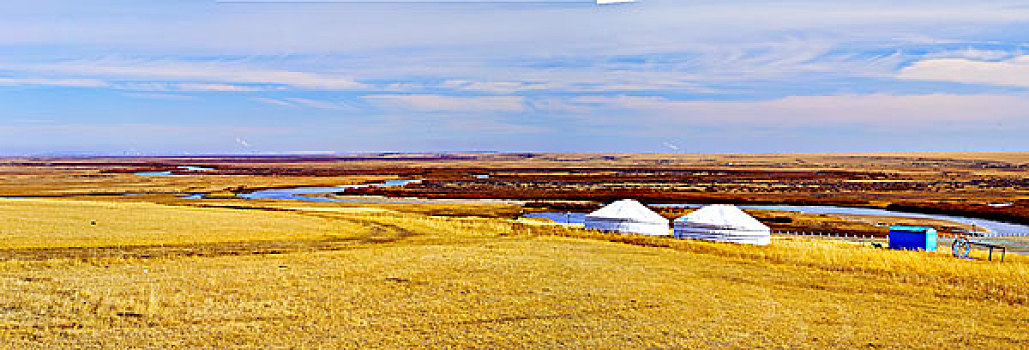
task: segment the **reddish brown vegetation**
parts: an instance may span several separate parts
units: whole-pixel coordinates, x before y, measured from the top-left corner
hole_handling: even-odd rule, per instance
[[[128,173],[146,171],[169,171],[185,175],[178,165],[200,165],[217,169],[204,173],[215,175],[247,175],[255,177],[302,178],[364,175],[384,175],[426,180],[422,183],[399,187],[374,187],[348,191],[353,194],[432,198],[495,198],[533,201],[529,208],[565,210],[587,210],[598,204],[624,198],[634,198],[646,203],[721,203],[862,206],[964,215],[1029,223],[1029,204],[1021,202],[1005,207],[993,207],[985,204],[1012,202],[1029,197],[1029,178],[1025,171],[1029,154],[1013,153],[975,153],[774,155],[770,154],[736,155],[563,154],[497,153],[467,154],[387,154],[335,157],[258,156],[47,159],[18,159],[6,163],[20,167],[59,169],[96,169],[102,175],[81,174],[69,176],[101,176],[105,173]],[[243,191],[255,189],[236,185],[226,190]],[[480,174],[488,174],[489,178],[475,178]],[[274,186],[288,187],[288,181]]]

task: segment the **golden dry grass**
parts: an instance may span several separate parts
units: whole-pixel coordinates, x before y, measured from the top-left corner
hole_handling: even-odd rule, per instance
[[[143,347],[217,347],[250,346],[366,348],[371,347],[688,347],[878,347],[915,348],[1015,346],[1029,340],[1015,328],[1027,314],[1025,308],[998,303],[934,296],[932,287],[915,284],[892,285],[893,279],[840,274],[782,265],[749,264],[674,251],[577,240],[542,238],[500,240],[488,245],[420,245],[291,256],[195,258],[94,265],[21,266],[16,273],[5,271],[4,288],[20,296],[3,300],[8,310],[4,326],[9,345],[23,347],[43,339],[47,347],[68,346]]]
[[[0,248],[90,247],[200,244],[217,242],[322,239],[339,236],[341,232],[352,232],[355,226],[348,222],[292,213],[261,210],[253,211],[215,208],[172,207],[157,204],[132,202],[108,202],[56,199],[0,199]]]
[[[46,259],[13,259],[0,263],[0,341],[6,348],[167,348],[172,347],[405,348],[444,347],[515,348],[538,347],[640,348],[783,347],[810,348],[1020,348],[1029,343],[1027,295],[1029,260],[1017,257],[1005,263],[956,260],[940,254],[887,251],[853,244],[779,239],[769,248],[603,234],[554,226],[531,225],[500,218],[434,216],[434,209],[446,214],[459,209],[272,201],[205,201],[201,203],[238,208],[197,208],[180,206],[197,202],[167,200],[170,205],[56,200],[3,201],[6,223],[18,222],[17,209],[37,213],[10,238],[8,247],[25,247],[55,233],[52,227],[74,227],[80,219],[101,214],[113,221],[118,213],[145,212],[149,216],[130,215],[105,231],[111,241],[157,245],[142,227],[168,232],[183,229],[172,241],[202,249],[227,242],[237,244],[234,250],[211,250],[208,256],[189,256],[171,248],[151,247],[151,253],[169,249],[167,254],[82,257],[64,252],[82,243],[74,234],[57,232]],[[341,246],[312,245],[269,253],[266,246],[331,235],[364,239]],[[85,242],[103,241],[102,234]]]

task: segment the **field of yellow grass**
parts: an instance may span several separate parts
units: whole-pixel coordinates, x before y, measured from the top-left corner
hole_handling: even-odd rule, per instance
[[[1029,259],[1014,256],[1004,263],[952,259],[948,255],[890,251],[857,244],[778,239],[766,248],[604,234],[551,225],[536,225],[498,217],[474,217],[469,208],[227,200],[125,199],[0,199],[0,319],[0,348],[100,347],[117,348],[205,347],[374,348],[450,347],[522,348],[533,347],[645,348],[776,347],[817,348],[1023,348],[1029,341]]]
[[[355,233],[347,222],[311,216],[292,215],[287,212],[237,210],[220,208],[171,207],[157,204],[136,202],[109,202],[56,199],[2,199],[0,205],[0,247],[9,248],[78,247],[201,244],[218,242],[323,239],[339,236],[341,232]]]

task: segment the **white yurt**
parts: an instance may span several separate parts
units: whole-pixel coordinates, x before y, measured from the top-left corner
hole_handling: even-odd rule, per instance
[[[721,242],[727,242],[743,244],[766,245],[770,243],[770,228],[734,205],[710,205],[697,210],[674,221],[674,237],[681,239],[694,239]]]
[[[666,236],[669,235],[669,221],[637,201],[629,199],[624,199],[612,203],[587,215],[585,219],[585,228],[589,230],[599,230],[604,231]]]

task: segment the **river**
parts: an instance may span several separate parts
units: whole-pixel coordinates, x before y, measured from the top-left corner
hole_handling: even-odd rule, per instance
[[[192,175],[190,174],[184,174],[178,175],[173,173],[173,171],[161,171],[157,172],[138,172],[134,175],[155,176],[171,176]],[[199,172],[216,170],[217,169],[207,167],[195,166],[190,166],[178,166],[177,168],[181,171]]]
[[[250,199],[288,199],[318,202],[380,203],[397,204],[510,204],[515,202],[492,200],[480,200],[386,199],[341,198],[321,195],[333,193],[344,193],[349,189],[373,186],[381,187],[398,186],[421,182],[421,180],[390,180],[377,184],[351,185],[324,187],[301,187],[263,190],[248,193],[238,194],[239,197]],[[839,214],[945,220],[973,224],[986,230],[985,236],[1029,236],[1029,226],[1015,223],[959,216],[905,212],[873,208],[824,206],[758,205],[741,205],[740,208],[749,209],[789,211],[818,214]],[[560,223],[584,223],[586,213],[552,212],[527,213],[525,217],[550,219]],[[702,204],[658,204],[651,207],[700,208]],[[191,194],[183,198],[203,198],[203,195]],[[200,171],[200,167],[191,167],[190,171]]]
[[[473,199],[469,200],[451,199],[392,198],[384,197],[364,197],[360,198],[350,197],[322,196],[326,194],[345,193],[349,189],[369,187],[379,187],[402,186],[407,184],[421,182],[421,180],[389,180],[382,183],[372,184],[336,186],[330,187],[302,187],[264,190],[238,194],[239,197],[250,199],[290,199],[315,202],[371,203],[376,204],[428,204],[451,205],[520,205],[521,201],[510,201],[486,199]],[[203,195],[193,195],[183,196],[183,198],[203,198]]]

